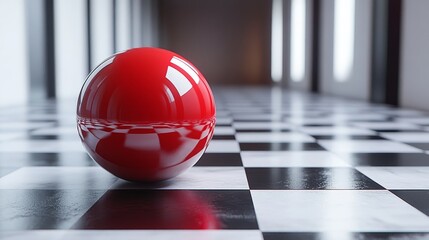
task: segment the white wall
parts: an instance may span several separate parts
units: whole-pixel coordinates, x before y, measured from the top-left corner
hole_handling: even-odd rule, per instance
[[[429,110],[429,53],[429,30],[428,26],[429,20],[429,16],[428,12],[429,6],[429,1],[425,0],[416,0],[410,1],[403,1],[403,9],[401,49],[400,89],[400,103],[402,106],[415,108]]]
[[[305,25],[299,26],[292,26],[288,27],[293,31],[294,27],[304,28],[305,38],[304,46],[305,52],[303,53],[305,57],[304,64],[304,76],[298,81],[291,79],[291,73],[292,69],[295,63],[293,58],[286,56],[284,57],[289,58],[286,62],[290,65],[286,68],[285,66],[286,74],[284,77],[288,82],[287,84],[291,89],[295,89],[307,91],[310,90],[311,85],[312,63],[312,18],[312,1],[308,0],[300,0],[305,2],[306,9],[305,10]],[[292,46],[288,46],[289,48],[289,53],[293,52]],[[288,24],[294,24],[289,19]],[[291,40],[286,43],[291,44]],[[295,33],[291,32],[290,38],[293,33],[294,34]],[[293,13],[290,14],[292,17]]]
[[[77,98],[78,95],[83,82],[88,72],[87,49],[88,51],[87,40],[87,15],[86,0],[55,0],[54,5],[54,15],[55,21],[54,25],[55,39],[55,55],[56,89],[57,99],[73,98]]]
[[[131,27],[132,25],[131,34],[131,44],[133,48],[135,47],[139,47],[141,46],[142,36],[142,25],[141,21],[142,17],[141,8],[142,10],[142,4],[141,0],[131,0],[131,14],[132,18]]]
[[[132,10],[132,47],[150,46],[154,47],[158,46],[158,25],[156,12],[157,6],[157,1],[151,0],[131,0]]]
[[[105,0],[91,0],[91,7],[90,11],[91,15],[91,38],[91,66],[93,69],[113,54],[113,25],[113,2]]]
[[[26,40],[28,48],[27,54],[29,71],[29,88],[31,90],[28,97],[30,101],[43,99],[47,96],[46,84],[47,80],[46,65],[46,34],[45,20],[46,22],[45,1],[43,0],[33,0],[29,1],[26,1],[26,14],[27,36]]]
[[[142,27],[142,45],[145,46],[154,46],[152,47],[158,46],[158,35],[157,31],[158,27],[156,11],[155,10],[157,6],[157,4],[156,0],[143,0],[142,3],[142,21],[141,19]]]
[[[116,48],[117,52],[123,51],[130,48],[131,46],[131,4],[130,0],[120,0],[116,1],[116,28],[117,26],[116,33]]]
[[[3,106],[18,105],[26,103],[28,90],[28,76],[27,49],[26,37],[25,0],[0,0],[0,85],[0,107]]]
[[[370,85],[371,44],[371,30],[372,8],[372,4],[371,0],[356,0],[355,17],[355,29],[353,66],[349,76],[344,82],[335,81],[333,73],[333,61],[334,29],[334,0],[321,1],[322,15],[322,22],[320,31],[321,45],[320,79],[321,83],[320,87],[322,93],[335,95],[359,99],[368,100],[370,95],[369,91]]]

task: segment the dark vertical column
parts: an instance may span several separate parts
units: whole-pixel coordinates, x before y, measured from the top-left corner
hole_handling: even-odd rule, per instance
[[[45,43],[46,59],[45,72],[46,70],[46,90],[47,98],[51,99],[56,97],[55,84],[55,46],[54,23],[54,0],[45,0],[45,9],[46,13],[45,17],[46,39]]]
[[[91,52],[92,48],[91,39],[91,31],[92,33],[91,24],[91,0],[87,0],[87,44],[88,48],[87,52],[88,56],[87,55],[88,61],[88,73],[91,72],[92,68],[91,64],[92,60],[92,56]]]
[[[401,30],[402,0],[389,0],[388,9],[388,41],[387,61],[386,82],[386,103],[395,105],[399,105],[399,96],[400,62]]]
[[[311,92],[315,92],[315,93],[319,92],[319,56],[320,34],[321,12],[320,1],[316,0],[311,3],[312,9],[312,51],[312,61],[311,84]]]
[[[116,53],[117,51],[117,16],[116,12],[117,6],[117,0],[112,0],[112,17],[113,37],[113,52]]]
[[[371,75],[371,100],[372,102],[398,105],[399,100],[399,81],[400,47],[401,21],[401,12],[402,0],[378,0],[373,2],[373,18],[372,41],[372,58],[371,62],[372,66]]]

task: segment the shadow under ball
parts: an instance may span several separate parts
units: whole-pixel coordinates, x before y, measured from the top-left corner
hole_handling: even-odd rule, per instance
[[[195,164],[203,154],[213,135],[215,123],[215,103],[210,87],[202,74],[188,61],[179,55],[169,51],[157,48],[136,48],[111,56],[92,71],[87,78],[81,90],[77,107],[77,126],[79,135],[89,155],[101,166],[111,173],[123,179],[131,181],[156,181],[168,179],[178,175]]]

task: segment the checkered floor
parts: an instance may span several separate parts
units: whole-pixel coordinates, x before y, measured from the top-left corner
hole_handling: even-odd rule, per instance
[[[179,240],[202,239],[244,239],[248,240],[313,239],[429,239],[429,113],[330,97],[285,91],[277,88],[216,88],[215,92],[217,107],[217,124],[214,137],[206,153],[194,168],[174,179],[154,185],[136,184],[117,179],[96,165],[85,153],[75,130],[75,102],[32,103],[29,107],[4,108],[0,110],[0,239],[172,239]]]

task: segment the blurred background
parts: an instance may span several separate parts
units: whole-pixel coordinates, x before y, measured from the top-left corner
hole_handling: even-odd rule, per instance
[[[429,1],[424,0],[210,0],[0,0],[0,106],[12,106],[51,99],[75,99],[88,72],[104,59],[116,52],[135,47],[150,46],[165,48],[176,52],[193,62],[203,73],[211,85],[279,85],[286,88],[414,108],[429,110],[429,78],[429,26]]]

